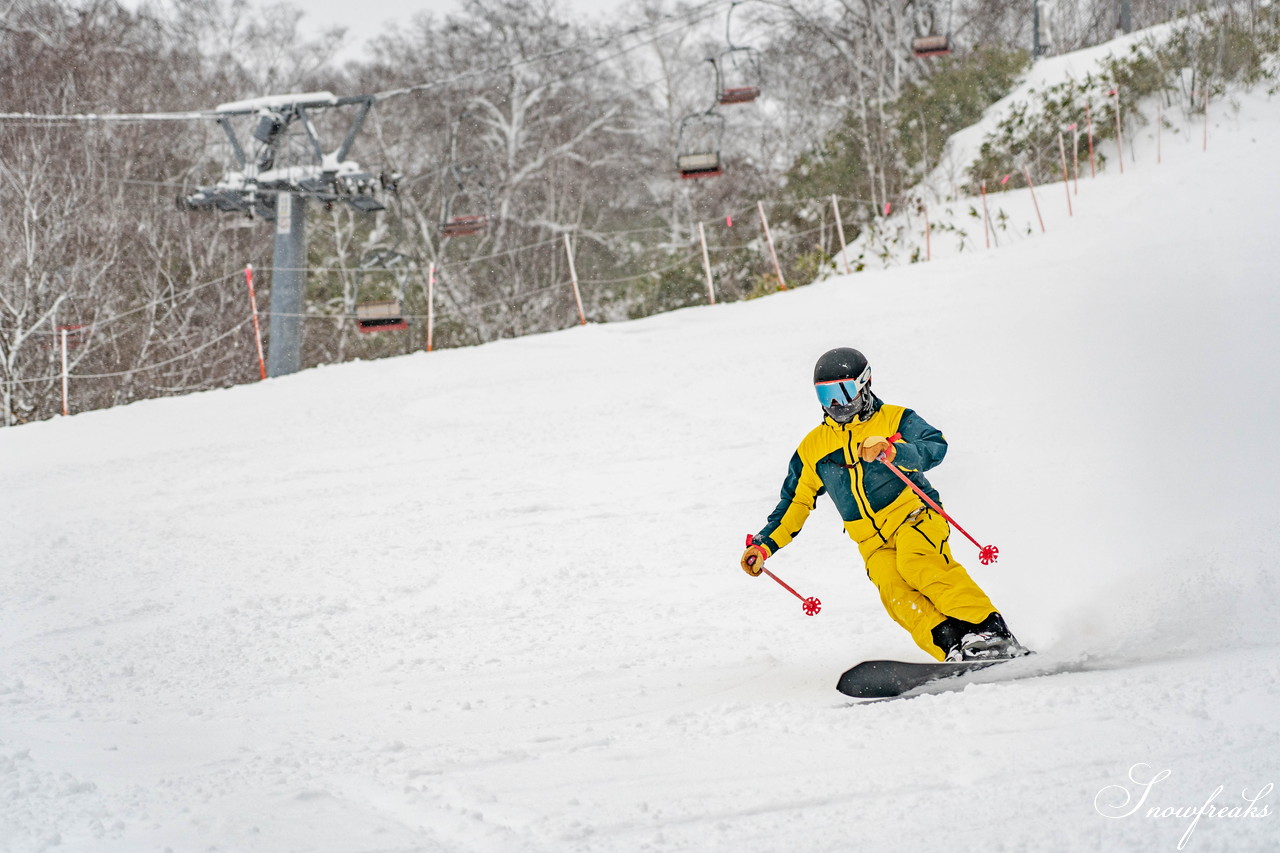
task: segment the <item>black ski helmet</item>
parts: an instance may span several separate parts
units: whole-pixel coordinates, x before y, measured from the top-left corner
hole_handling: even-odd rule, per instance
[[[871,384],[871,371],[866,357],[857,349],[842,347],[825,352],[817,361],[814,371],[814,384],[823,410],[837,422],[843,424],[851,423],[855,418],[868,416],[872,407]]]
[[[854,379],[860,376],[869,366],[867,359],[861,352],[852,348],[842,347],[830,350],[822,355],[817,362],[814,369],[814,383]]]

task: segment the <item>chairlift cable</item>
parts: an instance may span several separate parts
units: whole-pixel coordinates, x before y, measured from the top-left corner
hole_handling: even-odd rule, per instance
[[[486,74],[507,71],[592,47],[603,45],[675,22],[681,24],[670,32],[676,32],[715,14],[724,6],[725,0],[713,0],[700,6],[696,6],[681,15],[674,14],[665,16],[661,20],[635,26],[619,34],[611,34],[595,40],[560,48],[535,56],[512,61],[504,64],[463,72],[448,78],[380,92],[373,96],[379,101],[402,95],[426,91],[460,82]],[[561,80],[579,75],[611,59],[616,58],[667,36],[669,32],[660,32],[649,39],[598,58],[560,76]]]
[[[505,71],[555,58],[565,54],[611,43],[627,37],[659,28],[671,23],[679,23],[674,32],[713,15],[725,4],[725,0],[712,0],[680,14],[671,14],[649,23],[637,25],[621,33],[611,34],[586,42],[560,48],[541,54],[503,64],[472,70],[439,80],[378,92],[372,96],[376,102],[401,95],[425,91],[446,86],[487,74]],[[92,123],[163,121],[186,121],[216,119],[222,114],[215,110],[185,111],[142,113],[108,113],[44,114],[25,112],[0,112],[0,121],[42,122],[51,125],[66,123]],[[650,39],[608,54],[563,75],[558,79],[567,79],[582,73],[604,62],[630,52],[668,35],[668,32],[660,32]]]
[[[726,31],[726,42],[730,50],[736,49],[731,36],[731,20],[733,11],[743,0],[731,0],[726,17],[725,27]]]
[[[110,113],[58,114],[14,113],[0,113],[0,120],[11,121],[27,121],[44,123],[38,126],[54,125],[66,122],[85,123],[108,122],[186,121],[216,118],[219,114],[215,111],[207,110],[202,111],[146,113]]]
[[[240,332],[243,326],[251,323],[251,318],[246,318],[237,322],[232,328],[216,337],[199,345],[194,349],[157,363],[134,367],[127,370],[106,373],[88,374],[68,373],[68,379],[101,379],[125,377],[167,366],[197,354],[235,334]],[[27,379],[5,379],[6,383],[16,385],[55,382],[62,378],[61,373],[53,376],[39,377]]]
[[[176,297],[189,295],[199,290],[213,286],[238,277],[242,275],[242,271],[239,270],[222,276],[190,286],[167,297],[153,300],[136,307],[108,317],[95,320],[94,325],[101,326],[150,309],[168,302],[176,301]]]

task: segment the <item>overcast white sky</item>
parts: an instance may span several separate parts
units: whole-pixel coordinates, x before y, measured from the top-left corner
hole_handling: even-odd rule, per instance
[[[346,27],[353,40],[364,41],[383,32],[388,24],[408,21],[417,12],[430,11],[440,16],[460,8],[462,0],[306,0],[291,0],[297,5],[305,9],[304,25],[316,29],[336,25]],[[560,0],[560,5],[569,12],[586,17],[596,17],[624,7],[627,0]],[[266,5],[271,0],[254,0],[258,5]]]
[[[305,31],[315,31],[334,26],[344,26],[353,43],[348,49],[341,52],[340,58],[349,58],[359,53],[359,45],[384,31],[391,24],[408,22],[417,12],[434,12],[438,17],[460,8],[463,0],[283,0],[304,10],[303,27]],[[566,12],[582,18],[597,18],[632,5],[635,0],[558,0],[559,4]],[[136,9],[146,2],[163,6],[166,0],[118,0],[125,8]],[[280,0],[250,0],[255,7],[266,7],[282,1]]]

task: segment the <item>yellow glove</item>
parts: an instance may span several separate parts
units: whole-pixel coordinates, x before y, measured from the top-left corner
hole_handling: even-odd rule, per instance
[[[896,450],[893,444],[889,439],[882,436],[871,436],[863,440],[859,448],[860,458],[867,463],[873,462],[883,453],[887,461],[892,462],[896,456]]]
[[[740,562],[742,569],[752,576],[760,576],[764,563],[770,554],[764,546],[757,544],[749,544],[743,553]]]

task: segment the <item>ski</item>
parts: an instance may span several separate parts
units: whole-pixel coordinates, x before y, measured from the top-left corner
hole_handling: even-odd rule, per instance
[[[836,689],[843,694],[860,699],[880,699],[897,697],[929,684],[966,675],[1013,659],[1001,659],[959,662],[909,662],[890,660],[875,660],[862,662],[843,673],[838,681]]]

